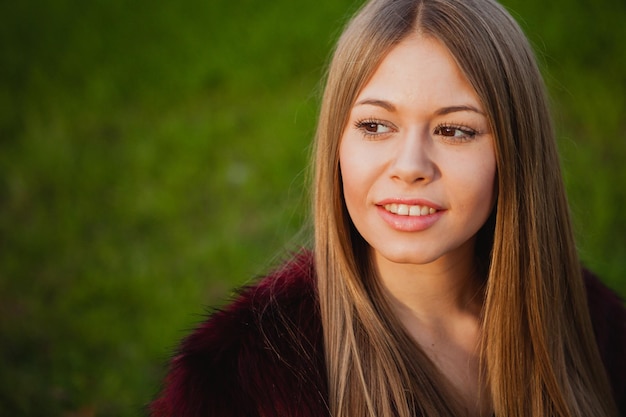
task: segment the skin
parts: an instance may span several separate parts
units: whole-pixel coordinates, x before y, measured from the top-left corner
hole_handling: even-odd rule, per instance
[[[494,208],[496,165],[493,140],[488,118],[477,95],[446,48],[436,39],[415,35],[404,39],[390,51],[358,96],[352,109],[340,143],[340,162],[345,200],[350,216],[358,231],[369,244],[383,285],[401,322],[457,390],[472,415],[488,414],[489,408],[484,386],[479,385],[479,361],[477,355],[482,300],[480,283],[475,275],[474,252],[475,236]],[[422,216],[405,216],[410,210],[421,212]]]

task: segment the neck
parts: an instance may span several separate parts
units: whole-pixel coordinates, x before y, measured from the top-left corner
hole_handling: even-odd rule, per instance
[[[480,333],[480,317],[483,300],[483,283],[475,265],[473,245],[469,245],[468,249],[461,251],[461,255],[453,258],[442,258],[430,264],[419,265],[394,263],[375,255],[377,271],[391,307],[404,327],[456,390],[469,415],[490,415],[491,405],[486,385],[480,382],[480,362],[478,348]]]
[[[410,317],[412,321],[417,320],[427,326],[433,325],[439,327],[447,321],[463,315],[479,317],[483,302],[482,279],[478,275],[474,260],[473,245],[468,245],[469,247],[453,258],[441,258],[434,262],[422,265],[395,263],[376,255],[374,259],[381,282],[388,295],[392,307],[404,323]]]

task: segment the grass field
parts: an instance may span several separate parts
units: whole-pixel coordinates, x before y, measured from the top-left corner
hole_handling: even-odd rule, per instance
[[[180,0],[176,2],[122,1],[35,0],[0,3],[0,319],[2,366],[0,370],[0,416],[136,416],[158,389],[166,360],[179,339],[203,316],[207,305],[220,304],[229,297],[231,289],[266,271],[290,248],[307,242],[306,233],[299,233],[308,215],[306,173],[319,93],[319,83],[331,46],[348,14],[359,6],[353,0],[275,1]],[[568,189],[575,217],[582,259],[609,284],[626,296],[626,166],[625,124],[626,106],[626,6],[621,0],[577,1],[506,0],[536,46],[553,100]]]

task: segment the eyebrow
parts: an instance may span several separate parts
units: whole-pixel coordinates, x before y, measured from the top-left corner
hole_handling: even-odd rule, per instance
[[[440,108],[435,111],[435,115],[440,116],[458,112],[473,112],[481,115],[485,115],[485,113],[479,109],[474,106],[470,105],[458,105],[454,106],[449,106]],[[394,112],[397,110],[394,104],[390,102],[385,100],[375,99],[363,99],[356,103],[356,106],[363,105],[370,105],[380,107],[390,112]]]
[[[357,107],[359,105],[369,105],[381,107],[390,112],[394,112],[396,111],[396,107],[390,102],[384,100],[374,99],[364,99],[356,103]]]
[[[473,106],[469,105],[461,105],[459,106],[454,106],[444,107],[439,109],[434,113],[437,115],[445,115],[457,112],[472,112],[477,113],[481,115],[485,115],[483,111]]]

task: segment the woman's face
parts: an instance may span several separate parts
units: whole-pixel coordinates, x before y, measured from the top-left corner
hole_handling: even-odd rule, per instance
[[[494,188],[496,169],[493,139],[487,117],[474,90],[460,70],[445,46],[433,38],[412,36],[404,40],[392,49],[358,96],[352,109],[340,143],[340,163],[345,200],[351,218],[358,231],[373,249],[378,262],[422,264],[454,260],[472,253],[475,234],[486,221],[494,205]]]

